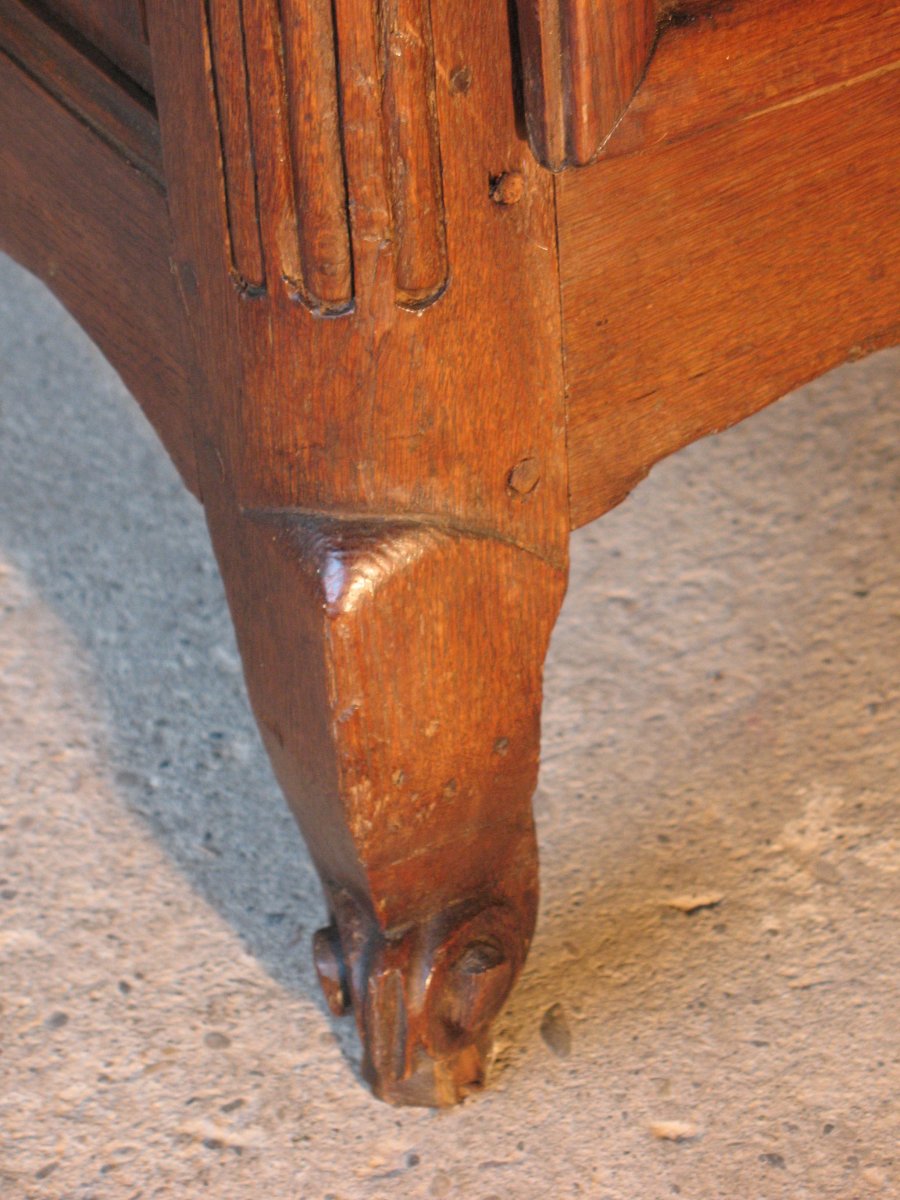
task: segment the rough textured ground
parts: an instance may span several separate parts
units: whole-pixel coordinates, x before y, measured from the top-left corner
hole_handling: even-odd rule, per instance
[[[898,1196],[898,1092],[900,652],[900,354],[884,354],[843,369],[731,432],[665,462],[621,509],[574,537],[572,587],[548,660],[544,763],[537,803],[545,880],[540,928],[524,978],[505,1016],[490,1091],[453,1112],[393,1111],[370,1099],[355,1075],[352,1030],[327,1016],[311,971],[307,943],[322,914],[313,872],[272,782],[248,712],[223,597],[200,517],[117,378],[41,287],[7,263],[0,279],[0,955],[0,1195],[5,1200],[194,1200],[373,1200],[400,1197],[790,1200]],[[669,903],[685,896],[718,901],[690,916]]]

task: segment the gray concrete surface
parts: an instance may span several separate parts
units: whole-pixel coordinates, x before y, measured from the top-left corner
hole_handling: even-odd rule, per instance
[[[900,354],[886,353],[842,369],[736,429],[665,462],[622,508],[574,537],[572,584],[548,662],[543,766],[537,803],[545,878],[540,927],[526,973],[503,1019],[490,1091],[453,1112],[393,1111],[370,1099],[357,1077],[352,1028],[327,1016],[310,967],[307,944],[322,915],[314,874],[272,781],[248,711],[223,598],[201,518],[118,379],[45,290],[7,263],[0,278],[0,1037],[0,1195],[5,1200],[194,1200],[375,1200],[399,1198],[662,1200],[821,1200],[900,1196],[898,1177],[898,763],[900,759]],[[671,904],[686,896],[717,901],[690,916]]]

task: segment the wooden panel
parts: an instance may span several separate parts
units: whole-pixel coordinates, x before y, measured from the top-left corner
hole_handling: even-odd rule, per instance
[[[25,0],[0,0],[0,48],[75,116],[89,126],[130,162],[149,175],[162,187],[162,165],[158,124],[151,98],[116,73],[110,74],[107,63],[77,39],[73,40],[56,23],[46,23]]]
[[[892,66],[900,49],[900,4],[895,0],[833,0],[823,5],[804,0],[739,0],[735,3],[710,5],[703,0],[704,8],[684,7],[663,28],[646,78],[623,119],[602,149],[604,158],[645,150],[783,106],[823,89],[844,87],[861,76]]]
[[[900,76],[886,65],[838,85],[833,80],[850,48],[834,47],[838,59],[807,66],[808,79],[831,79],[801,102],[775,104],[750,119],[734,119],[705,132],[561,177],[558,183],[561,266],[569,396],[571,524],[583,524],[619,502],[656,460],[699,437],[726,427],[847,358],[898,340],[900,324]],[[869,10],[875,38],[892,28],[884,6],[872,3]],[[747,54],[754,57],[754,26],[746,29]]]
[[[143,406],[189,487],[196,491],[187,374],[190,363],[182,309],[170,265],[169,230],[164,194],[145,176],[135,170],[10,61],[0,53],[0,203],[0,247],[45,281],[99,346]]]
[[[81,34],[149,94],[153,93],[152,73],[144,12],[144,0],[42,0],[33,7],[52,13]]]

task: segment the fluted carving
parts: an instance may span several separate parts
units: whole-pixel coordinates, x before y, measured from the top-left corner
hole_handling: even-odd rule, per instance
[[[428,0],[237,0],[209,0],[207,13],[233,271],[240,286],[257,295],[280,286],[318,312],[336,314],[352,309],[354,298],[354,243],[375,239],[393,244],[397,303],[417,308],[441,294],[447,271],[438,134],[434,98],[434,65]]]

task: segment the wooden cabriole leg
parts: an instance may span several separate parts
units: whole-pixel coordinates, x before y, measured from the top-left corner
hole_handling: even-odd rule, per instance
[[[537,861],[530,801],[537,774],[542,661],[563,590],[563,573],[535,555],[498,541],[422,520],[360,517],[332,518],[289,511],[240,514],[215,510],[209,514],[241,646],[251,700],[279,781],[300,824],[324,884],[333,924],[315,938],[316,963],[332,1010],[353,1006],[365,1050],[365,1072],[377,1095],[397,1103],[450,1104],[482,1082],[488,1030],[524,962],[534,923],[537,895]]]
[[[564,586],[568,528],[608,511],[662,455],[739,419],[845,357],[897,341],[897,2],[570,0],[142,0],[116,29],[78,4],[88,42],[31,0],[0,0],[0,238],[78,317],[133,389],[191,489],[203,499],[234,615],[251,695],[274,765],[321,871],[331,921],[315,940],[316,964],[330,1005],[355,1010],[375,1090],[395,1102],[449,1103],[481,1078],[488,1027],[523,962],[534,919],[537,879],[529,802],[537,763],[541,660]]]
[[[353,1007],[365,1051],[366,1072],[378,1095],[396,1103],[450,1104],[482,1081],[489,1028],[524,962],[535,919],[538,871],[530,803],[537,772],[542,661],[565,585],[568,521],[558,279],[552,178],[536,164],[517,128],[508,14],[503,3],[473,14],[454,0],[244,1],[243,5],[148,0],[148,18],[174,245],[173,262],[196,351],[194,417],[199,488],[231,604],[252,702],[276,773],[311,849],[325,889],[330,924],[315,939],[316,965],[331,1007]]]

